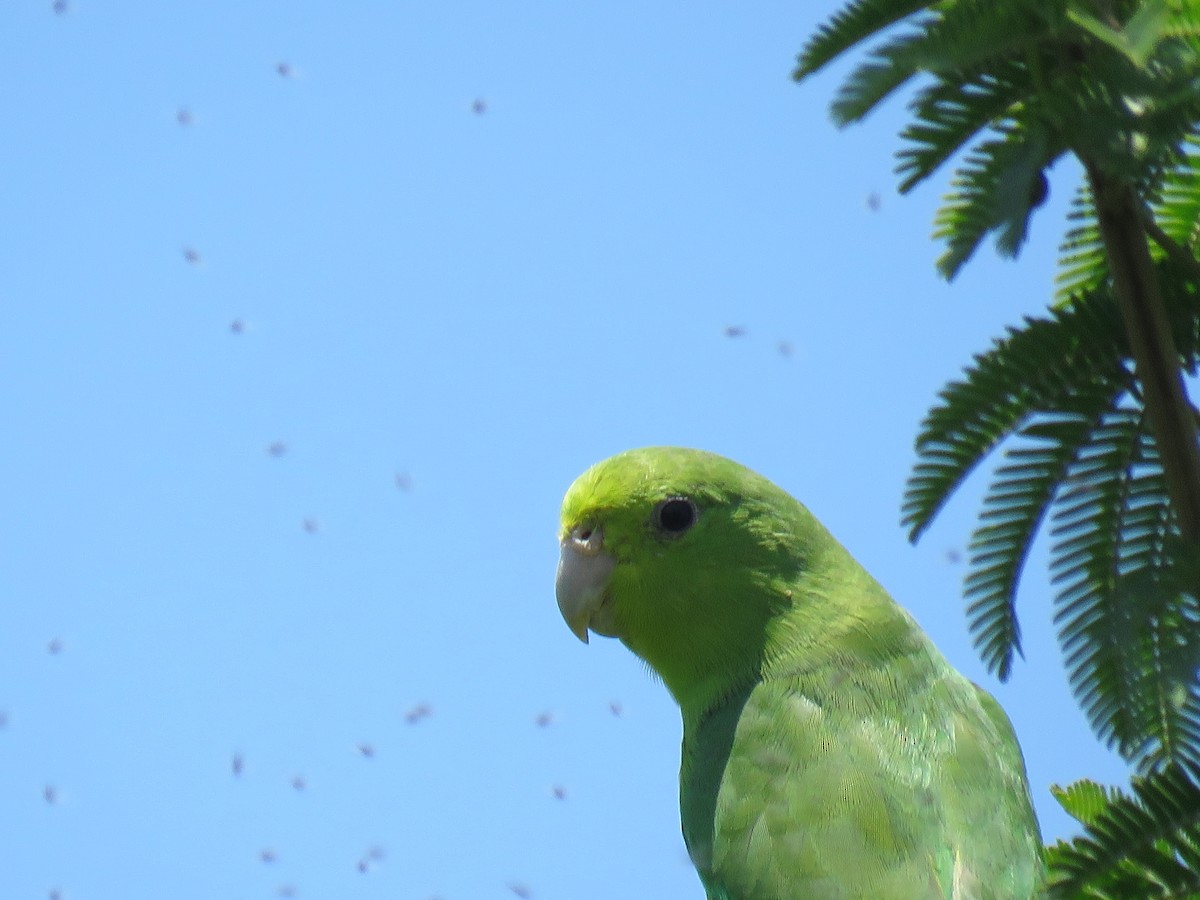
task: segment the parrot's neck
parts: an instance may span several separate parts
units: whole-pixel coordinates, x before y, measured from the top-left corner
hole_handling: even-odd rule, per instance
[[[746,605],[741,621],[714,632],[713,640],[701,642],[707,664],[660,672],[681,709],[685,724],[699,722],[732,699],[743,695],[759,683],[785,677],[828,683],[833,690],[842,679],[839,673],[889,665],[900,657],[925,661],[918,664],[934,666],[937,653],[913,619],[852,559],[852,564],[805,576],[791,589],[784,589],[778,603]],[[755,609],[770,609],[772,614],[753,618]],[[821,672],[824,679],[809,678]]]

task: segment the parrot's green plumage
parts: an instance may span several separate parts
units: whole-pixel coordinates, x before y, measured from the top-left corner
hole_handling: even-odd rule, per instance
[[[1028,900],[1042,885],[1041,840],[1029,797],[1023,760],[1010,723],[995,700],[952,668],[917,625],[801,504],[767,480],[731,461],[702,451],[660,447],[622,453],[589,469],[571,486],[563,502],[557,592],[560,609],[573,631],[586,642],[588,631],[619,638],[658,673],[680,706],[684,725],[679,799],[684,838],[710,900]]]

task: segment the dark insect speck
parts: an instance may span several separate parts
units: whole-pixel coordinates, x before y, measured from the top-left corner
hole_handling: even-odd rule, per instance
[[[428,717],[432,714],[432,709],[430,705],[426,703],[420,703],[407,711],[404,716],[405,720],[408,724],[415,724]]]

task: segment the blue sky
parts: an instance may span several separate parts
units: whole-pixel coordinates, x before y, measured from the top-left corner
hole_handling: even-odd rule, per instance
[[[1071,832],[1046,789],[1084,776],[1123,781],[1124,767],[1096,743],[1067,690],[1050,620],[1044,546],[1035,552],[1021,598],[1029,658],[1002,687],[984,672],[968,642],[959,592],[980,483],[969,485],[917,548],[907,544],[897,513],[916,427],[939,387],[1006,325],[1046,305],[1073,171],[1061,166],[1021,262],[1000,262],[988,248],[952,286],[936,278],[930,222],[945,180],[898,198],[891,172],[904,105],[895,101],[863,126],[839,133],[826,112],[845,65],[797,87],[788,77],[796,51],[834,4],[535,3],[95,2],[21,2],[0,11],[0,186],[4,215],[0,255],[0,406],[5,416],[0,553],[0,890],[2,898],[405,898],[699,898],[702,892],[683,851],[676,804],[679,718],[665,690],[615,641],[579,645],[560,620],[553,597],[557,503],[587,465],[628,447],[665,443],[699,446],[740,459],[800,497],[919,620],[957,667],[993,688],[1017,725],[1047,838]]]

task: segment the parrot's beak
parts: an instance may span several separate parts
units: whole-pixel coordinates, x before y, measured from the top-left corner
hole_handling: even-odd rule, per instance
[[[611,623],[611,606],[606,591],[616,559],[604,550],[602,529],[598,527],[577,526],[561,540],[560,560],[556,577],[556,597],[560,611],[569,628],[583,642],[588,643],[588,630],[607,636],[615,636]]]

